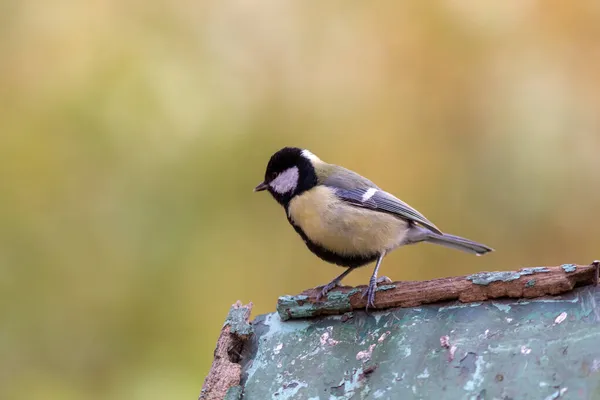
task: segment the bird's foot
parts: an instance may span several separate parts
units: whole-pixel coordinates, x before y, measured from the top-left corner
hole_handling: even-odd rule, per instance
[[[377,289],[377,282],[375,281],[371,281],[366,289],[363,291],[362,298],[367,298],[367,303],[365,309],[366,312],[370,308],[375,308],[375,296]]]
[[[377,288],[377,280],[371,279],[367,288],[363,291],[362,298],[367,298],[367,303],[365,309],[367,312],[370,307],[374,308],[375,306],[374,302],[375,300],[375,296]]]
[[[367,297],[367,303],[365,309],[367,312],[369,308],[375,308],[375,297],[377,289],[377,285],[381,283],[391,283],[392,281],[388,276],[382,276],[377,279],[371,279],[367,288],[363,291],[362,298]]]
[[[325,285],[318,286],[314,289],[319,290],[320,290],[319,294],[317,296],[317,301],[319,301],[330,291],[335,288],[339,286],[341,286],[339,281],[338,280],[334,280]]]

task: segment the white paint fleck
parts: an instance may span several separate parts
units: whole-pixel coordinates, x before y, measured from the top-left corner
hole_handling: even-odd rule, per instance
[[[303,360],[309,357],[311,357],[317,355],[319,352],[320,351],[318,345],[314,350],[310,352],[299,357],[299,359]]]
[[[531,300],[531,302],[551,303],[575,303],[579,302],[579,298],[569,299],[559,299],[561,300],[553,299],[539,299]],[[526,304],[530,302],[528,302],[522,302],[519,304]]]
[[[331,396],[330,399],[334,398],[340,400],[344,399],[349,399],[353,398],[357,390],[361,388],[365,384],[366,380],[363,377],[363,369],[358,367],[352,375],[351,375],[349,379],[342,379],[338,385],[339,387],[343,386],[344,395],[341,397],[335,397]]]
[[[480,302],[476,302],[478,303],[458,304],[460,305],[444,306],[439,308],[438,311],[440,312],[448,310],[459,309],[464,308],[477,307],[481,305],[482,303]]]
[[[532,348],[528,348],[528,347],[524,345],[522,346],[521,347],[521,353],[525,355],[526,355],[530,354],[532,350],[530,349]]]
[[[375,340],[375,338],[378,334],[380,330],[381,329],[376,329],[376,330],[369,334],[371,340]]]
[[[283,348],[283,344],[281,343],[280,343],[273,349],[273,353],[276,355],[279,354],[282,348]]]
[[[272,313],[267,315],[264,321],[265,325],[269,326],[269,329],[267,333],[262,335],[263,339],[268,339],[273,336],[284,333],[290,333],[304,331],[310,327],[310,323],[304,320],[292,320],[283,322],[280,317],[278,313]]]
[[[379,324],[380,320],[382,316],[382,313],[378,313],[373,315],[375,319],[376,324]]]
[[[378,389],[373,395],[374,398],[382,398],[385,394],[386,390],[380,389]]]
[[[568,389],[568,388],[564,387],[566,388],[561,388],[561,389],[556,391],[550,395],[545,398],[544,400],[553,400],[557,399],[561,397],[565,394]]]
[[[477,356],[475,363],[475,370],[473,374],[472,379],[466,382],[463,389],[467,391],[471,391],[475,390],[483,384],[484,378],[483,372],[485,364],[485,362],[481,356]]]
[[[310,151],[306,149],[304,149],[301,153],[302,156],[309,160],[313,162],[317,162],[322,160],[321,159],[313,153]]]
[[[362,196],[361,200],[363,203],[368,201],[371,197],[373,197],[378,190],[374,188],[369,188]]]
[[[409,347],[405,347],[404,350],[404,358],[409,358],[407,357],[411,356],[412,352],[411,348]]]
[[[430,377],[430,374],[427,368],[425,368],[425,369],[422,373],[417,376],[418,379],[425,379]]]
[[[412,389],[413,394],[417,394],[417,390],[416,385],[415,387],[413,384]]]
[[[387,331],[381,335],[378,340],[379,343],[381,343],[392,333],[389,331]]]
[[[356,358],[358,360],[363,360],[361,361],[366,362],[371,359],[372,353],[376,345],[374,344],[373,344],[369,346],[368,350],[364,350],[357,353]]]
[[[592,367],[591,368],[593,372],[600,370],[600,360],[596,359],[594,359],[592,363]]]
[[[506,318],[507,323],[510,323],[514,320],[512,318]]]
[[[547,387],[549,384],[546,382],[542,382],[544,381],[540,382],[539,383],[540,388]]]
[[[562,323],[567,317],[568,314],[565,312],[563,312],[557,316],[554,322],[555,325]]]

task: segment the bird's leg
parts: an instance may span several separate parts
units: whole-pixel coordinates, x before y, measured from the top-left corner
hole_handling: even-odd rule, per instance
[[[336,287],[339,286],[341,281],[351,272],[356,268],[354,267],[349,267],[341,274],[332,280],[332,281],[325,285],[323,285],[316,287],[317,290],[321,290],[319,294],[317,296],[317,302],[331,290]]]
[[[367,311],[369,307],[375,307],[374,300],[375,302],[375,295],[377,288],[378,279],[377,278],[378,271],[381,265],[382,261],[386,254],[384,250],[378,258],[372,275],[370,279],[369,284],[365,291],[363,293],[362,297],[367,297],[367,304],[365,310]]]

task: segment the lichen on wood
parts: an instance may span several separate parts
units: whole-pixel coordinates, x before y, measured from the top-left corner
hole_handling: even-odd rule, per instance
[[[577,286],[592,284],[597,286],[600,263],[596,261],[589,265],[566,264],[554,267],[535,267],[512,271],[482,272],[466,276],[454,277],[414,282],[396,282],[378,287],[375,305],[376,310],[397,307],[412,307],[444,301],[458,300],[466,303],[501,298],[532,298],[568,292]],[[343,286],[330,291],[322,300],[317,300],[318,289],[309,289],[296,296],[286,295],[279,298],[276,309],[282,320],[315,317],[321,315],[343,314],[349,311],[366,308],[366,300],[361,294],[366,286],[352,287]]]

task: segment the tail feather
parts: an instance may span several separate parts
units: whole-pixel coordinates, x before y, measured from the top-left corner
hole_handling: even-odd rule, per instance
[[[429,232],[425,241],[427,242],[436,244],[455,249],[475,254],[478,256],[490,252],[495,250],[483,244],[472,241],[468,239],[453,235],[447,234],[440,235],[432,232]]]

